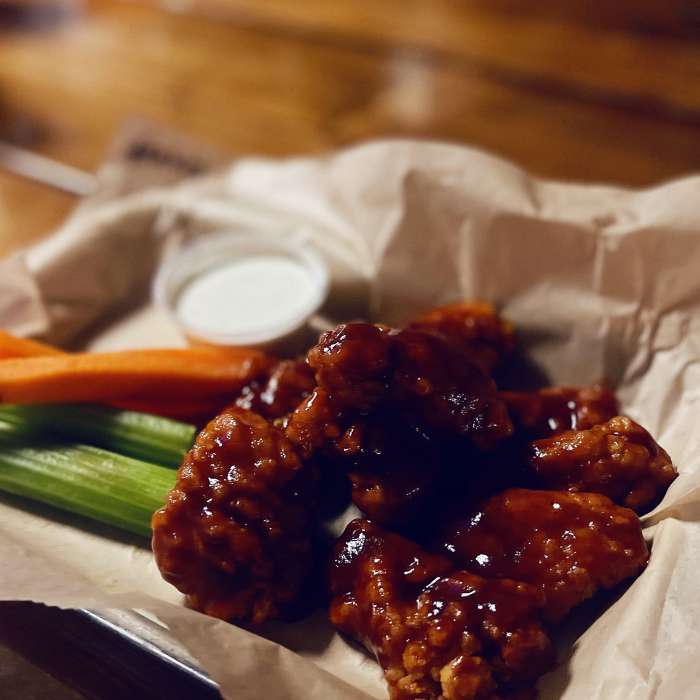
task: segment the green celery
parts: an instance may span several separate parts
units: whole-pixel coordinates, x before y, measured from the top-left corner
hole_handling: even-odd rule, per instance
[[[97,447],[75,444],[43,443],[35,448],[16,444],[23,436],[13,431],[13,426],[0,420],[0,490],[45,503],[63,510],[90,518],[138,535],[150,536],[150,523],[153,512],[164,504],[167,492],[174,486],[175,476],[172,469],[151,464],[113,453]]]
[[[0,405],[0,421],[13,425],[20,432],[28,437],[34,435],[43,440],[50,436],[65,440],[89,444],[145,461],[172,467],[178,467],[185,453],[192,445],[197,430],[193,425],[153,415],[95,405],[78,405],[56,404],[52,405]]]

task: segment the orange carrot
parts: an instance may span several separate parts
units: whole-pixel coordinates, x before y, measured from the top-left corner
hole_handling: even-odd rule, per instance
[[[156,350],[140,350],[106,353],[78,353],[4,360],[0,362],[0,403],[13,403],[110,402],[133,399],[167,404],[169,400],[182,401],[209,399],[217,401],[236,393],[244,383],[261,374],[271,362],[263,353],[249,349],[198,347],[186,349]]]
[[[40,342],[17,337],[4,331],[0,330],[0,359],[11,358],[43,356],[63,354],[61,350]]]

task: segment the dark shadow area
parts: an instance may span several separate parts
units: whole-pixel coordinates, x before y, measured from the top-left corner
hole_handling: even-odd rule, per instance
[[[119,322],[124,320],[131,314],[143,308],[150,298],[151,283],[150,279],[144,280],[128,299],[107,312],[91,323],[69,340],[64,349],[74,352],[82,351],[93,340]],[[152,256],[151,270],[155,270],[157,265],[157,258],[155,252]]]
[[[272,641],[303,655],[308,653],[321,654],[329,645],[336,632],[328,620],[327,612],[325,608],[317,611],[312,615],[302,620],[298,620],[293,623],[286,623],[276,622],[266,624],[259,628],[251,630],[256,634]]]
[[[30,31],[35,32],[53,29],[77,16],[83,3],[79,0],[63,0],[51,2],[28,2],[24,0],[5,0],[0,5],[0,30],[11,31]]]
[[[328,521],[340,515],[347,509],[351,502],[351,483],[346,473],[338,466],[329,461],[320,465],[320,480],[318,491],[321,496],[319,504],[319,521]]]
[[[620,599],[632,584],[633,580],[622,583],[613,589],[599,592],[592,598],[578,606],[567,616],[563,622],[552,629],[550,635],[557,651],[557,666],[553,671],[545,675],[539,685],[542,695],[553,700],[562,696],[571,681],[570,661],[576,650],[578,641],[581,637],[616,601]]]
[[[494,374],[494,378],[499,388],[505,391],[533,391],[550,385],[551,381],[545,370],[535,362],[529,354],[529,350],[532,346],[552,340],[552,335],[544,332],[531,331],[526,334],[518,333],[518,343],[515,350]]]
[[[167,663],[159,657],[77,611],[67,611],[32,603],[0,603],[0,645],[8,648],[42,670],[78,692],[83,697],[98,700],[122,700],[129,698],[144,700],[160,700],[165,697],[174,700],[220,700],[221,695],[211,687],[175,665]]]
[[[42,145],[47,139],[47,130],[29,117],[16,111],[11,103],[0,93],[0,141],[4,141],[19,148],[34,149]]]

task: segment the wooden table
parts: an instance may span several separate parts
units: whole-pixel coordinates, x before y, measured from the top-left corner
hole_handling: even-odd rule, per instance
[[[546,177],[644,185],[700,169],[700,3],[689,0],[618,0],[613,3],[494,0],[188,0],[128,2],[94,0],[77,16],[37,31],[0,29],[0,136],[85,170],[97,167],[116,129],[128,116],[141,115],[193,135],[231,153],[282,155],[323,151],[360,140],[393,135],[440,139],[480,146],[507,157]],[[3,608],[0,620],[0,684],[16,698],[143,697],[136,685],[101,685],[92,663],[81,657],[31,642],[30,627],[42,634],[46,624],[24,609]],[[75,203],[72,197],[0,172],[0,254],[32,241],[57,227]],[[47,657],[64,659],[65,683]]]
[[[137,113],[196,136],[229,152],[280,155],[321,151],[360,140],[394,134],[475,144],[503,155],[544,176],[643,185],[697,170],[700,166],[700,46],[695,42],[700,2],[673,0],[659,2],[628,0],[607,3],[542,1],[530,3],[507,0],[364,0],[183,0],[128,2],[94,0],[76,17],[39,31],[0,31],[0,134],[70,164],[91,170],[99,164],[114,132],[126,118]],[[0,172],[0,253],[35,239],[59,224],[74,204],[73,198]]]

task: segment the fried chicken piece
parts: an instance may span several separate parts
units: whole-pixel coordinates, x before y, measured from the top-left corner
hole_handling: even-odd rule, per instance
[[[344,408],[367,413],[386,397],[393,358],[394,332],[385,326],[366,323],[342,324],[321,335],[318,344],[310,349],[307,356],[309,364],[315,371],[318,387],[333,395],[335,400]]]
[[[542,389],[536,392],[501,392],[501,397],[506,403],[516,431],[525,434],[530,440],[548,437],[569,430],[582,430],[607,421],[619,414],[619,404],[613,392],[603,385],[595,385],[588,387],[556,387]]]
[[[357,418],[376,411],[391,412],[416,429],[437,435],[466,437],[485,447],[511,434],[512,426],[504,403],[498,396],[495,384],[468,357],[458,344],[442,336],[414,330],[393,331],[366,323],[344,324],[322,335],[318,345],[309,351],[308,362],[315,371],[318,387],[290,417],[287,434],[307,455],[340,437]]]
[[[286,436],[308,457],[320,451],[333,452],[335,443],[356,421],[358,416],[367,414],[385,400],[388,392],[385,376],[389,367],[391,342],[388,329],[368,323],[356,323],[338,326],[335,330],[322,334],[318,344],[311,348],[307,356],[310,367],[315,371],[317,384],[316,389],[290,414],[286,429]]]
[[[505,405],[498,395],[495,383],[474,364],[470,362],[468,355],[455,343],[441,337],[414,330],[402,330],[394,336],[394,364],[391,379],[392,394],[405,420],[417,427],[437,435],[466,437],[486,448],[511,435],[512,425]]]
[[[283,418],[296,409],[301,402],[315,389],[316,384],[313,371],[304,358],[295,360],[283,360],[276,364],[267,376],[256,380],[243,387],[234,405],[245,410],[250,410],[272,420]]]
[[[588,430],[570,431],[531,443],[529,466],[539,485],[546,488],[599,493],[607,496],[615,502],[639,512],[650,508],[660,501],[677,474],[669,456],[645,429],[627,417],[617,416],[603,424],[597,425]]]
[[[648,552],[638,517],[631,510],[614,505],[608,498],[597,494],[511,489],[487,499],[483,506],[467,515],[452,519],[444,528],[440,542],[441,547],[457,565],[487,578],[512,578],[540,587],[546,598],[546,616],[552,620],[560,619],[572,608],[593,595],[600,588],[608,589],[641,572],[648,560]]]
[[[498,315],[492,305],[482,302],[461,302],[438,307],[416,319],[407,326],[408,329],[437,332],[460,342],[467,351],[471,360],[477,364],[485,373],[491,374],[515,348],[515,335],[512,325]]]
[[[443,451],[440,445],[395,420],[391,415],[381,417],[371,416],[352,425],[337,442],[336,446],[352,486],[352,500],[359,509],[376,523],[394,527],[407,524],[421,517],[440,489],[446,465],[443,459]]]
[[[396,526],[418,518],[440,485],[440,477],[449,470],[443,465],[444,450],[439,444],[461,440],[463,454],[471,450],[472,443],[484,447],[511,433],[511,425],[504,404],[499,398],[493,381],[472,364],[459,346],[441,336],[417,331],[396,331],[366,323],[343,325],[324,335],[308,355],[309,363],[316,372],[317,388],[289,417],[285,433],[307,459],[321,455],[336,461],[349,476],[353,487],[353,499],[361,510],[381,524]],[[450,470],[468,470],[469,460],[455,457],[448,460]]]
[[[531,697],[527,691],[538,677],[551,666],[553,659],[551,643],[538,619],[542,596],[537,589],[527,584],[508,580],[487,580],[464,571],[453,572],[451,562],[445,557],[428,553],[410,541],[385,531],[365,520],[356,520],[349,524],[336,546],[330,569],[330,581],[333,598],[330,608],[330,621],[344,632],[365,644],[376,656],[383,669],[392,700],[493,700]]]
[[[153,516],[153,551],[163,578],[187,595],[191,607],[213,616],[232,621],[259,623],[276,616],[298,597],[312,566],[311,530],[314,513],[314,474],[302,462],[282,432],[254,413],[232,407],[205,426],[179,470],[175,487],[168,496],[166,505]]]
[[[345,416],[331,396],[318,388],[305,403],[292,415],[286,433],[308,459],[320,459],[324,466],[323,474],[333,471],[346,475],[350,482],[352,500],[359,509],[378,523],[393,527],[406,525],[422,517],[442,486],[448,468],[467,466],[458,460],[443,461],[445,452],[440,442],[430,439],[397,420],[391,413],[376,412],[368,416],[359,416],[345,428]]]

